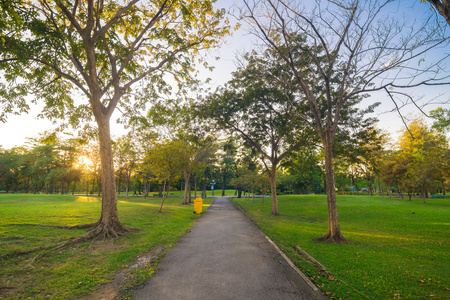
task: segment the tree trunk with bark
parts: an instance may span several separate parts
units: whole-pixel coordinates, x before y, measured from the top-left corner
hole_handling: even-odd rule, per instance
[[[423,201],[424,204],[426,204],[425,194],[426,192],[425,188],[425,184],[423,182],[421,190],[421,197]]]
[[[278,209],[277,190],[276,189],[276,164],[272,163],[271,169],[269,175],[270,185],[271,189],[272,209],[272,215],[278,216],[279,214],[280,216]]]
[[[170,185],[171,184],[167,183],[167,191],[166,188],[166,182],[164,182],[163,193],[163,199],[161,203],[160,208],[158,212],[159,213],[163,212],[162,211],[163,205],[168,195],[168,191],[170,190]],[[168,182],[170,182],[169,180]]]
[[[120,223],[118,215],[116,191],[112,147],[110,133],[109,120],[105,117],[96,116],[96,119],[98,126],[100,150],[102,186],[102,210],[100,219],[97,223],[97,227],[93,229],[93,236],[96,236],[101,239],[112,237],[117,237],[125,234],[131,230]]]
[[[326,235],[317,239],[318,241],[322,241],[334,243],[346,243],[347,241],[342,235],[340,227],[339,220],[336,198],[335,182],[335,178],[333,162],[332,142],[328,136],[323,142],[325,153],[325,164],[326,186],[327,199],[328,211],[328,231]]]
[[[184,170],[184,179],[185,183],[184,188],[184,196],[182,204],[187,205],[188,203],[188,198],[190,182],[190,178],[191,174],[189,170]]]
[[[224,170],[223,175],[223,176],[222,180],[223,178],[222,189],[222,197],[226,196],[225,195],[226,183],[226,173]]]

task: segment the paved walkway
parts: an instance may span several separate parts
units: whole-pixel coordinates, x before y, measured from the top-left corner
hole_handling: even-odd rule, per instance
[[[156,300],[187,299],[185,300],[243,299],[324,299],[320,292],[315,292],[305,281],[287,262],[267,239],[261,231],[224,196],[216,199],[206,212],[196,222],[189,233],[182,237],[177,245],[169,251],[159,264],[157,273],[151,278],[145,286],[135,292],[132,299],[139,300],[149,299]]]

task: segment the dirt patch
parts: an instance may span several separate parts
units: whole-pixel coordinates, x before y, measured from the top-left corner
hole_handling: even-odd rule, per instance
[[[128,272],[141,268],[157,260],[159,257],[159,255],[166,249],[162,247],[157,247],[150,252],[143,254],[145,255],[138,256],[135,262],[115,275],[113,281],[100,287],[96,292],[80,299],[85,300],[110,300],[120,296],[120,288],[125,285],[126,281],[132,279],[132,275]]]

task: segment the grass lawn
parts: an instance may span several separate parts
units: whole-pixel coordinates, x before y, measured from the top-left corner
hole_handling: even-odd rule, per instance
[[[269,237],[277,243],[280,247],[304,273],[309,276],[328,298],[338,299],[450,299],[450,199],[427,199],[427,205],[423,204],[421,199],[405,200],[380,197],[358,196],[337,196],[341,228],[344,235],[352,244],[326,244],[313,241],[313,239],[325,234],[327,230],[327,212],[326,195],[300,196],[279,196],[280,217],[270,216],[271,208],[270,198],[266,198],[262,208],[262,199],[257,198],[254,204],[252,199],[232,199],[247,210],[248,214]],[[328,269],[334,276],[326,276],[310,263],[299,256],[292,248],[297,245],[302,248]]]
[[[179,205],[181,198],[168,198],[161,214],[156,213],[162,200],[158,198],[128,197],[119,197],[118,211],[121,221],[127,226],[140,229],[124,237],[103,242],[94,241],[72,246],[63,250],[46,253],[42,251],[21,256],[0,259],[0,298],[29,299],[77,299],[96,290],[100,285],[112,281],[116,273],[135,261],[136,257],[160,247],[166,249],[159,255],[160,259],[167,250],[176,244],[179,238],[187,232],[198,216],[193,213],[193,206]],[[49,195],[0,194],[0,255],[9,251],[36,247],[58,242],[69,237],[82,235],[87,230],[68,230],[36,225],[74,225],[95,222],[100,217],[101,203],[97,197]],[[139,284],[155,272],[155,263],[132,271],[133,280],[126,282],[125,289]],[[204,211],[211,202],[212,198],[206,198],[204,202]],[[33,261],[38,254],[42,255]]]

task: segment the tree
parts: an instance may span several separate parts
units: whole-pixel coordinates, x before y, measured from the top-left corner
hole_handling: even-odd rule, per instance
[[[80,124],[79,118],[95,119],[98,129],[102,176],[102,212],[99,221],[91,224],[96,227],[82,238],[86,239],[93,236],[114,237],[125,234],[129,229],[120,223],[118,216],[110,131],[110,117],[118,106],[125,106],[134,100],[130,93],[133,87],[136,96],[139,89],[156,90],[164,83],[166,73],[174,74],[175,79],[185,83],[189,80],[195,57],[201,59],[197,54],[199,50],[217,46],[221,38],[229,32],[229,26],[223,23],[224,10],[214,10],[212,1],[177,1],[171,0],[143,2],[136,0],[122,2],[97,0],[71,2],[54,1],[11,3],[12,12],[30,11],[17,23],[3,22],[2,27],[18,27],[22,30],[3,30],[2,40],[4,40],[0,49],[0,69],[4,72],[7,82],[0,86],[2,103],[16,103],[20,111],[28,108],[23,93],[33,93],[36,99],[45,100],[44,115],[54,118],[67,119],[76,126]],[[15,17],[9,14],[10,19]]]
[[[253,151],[253,155],[259,158],[265,168],[270,180],[272,203],[272,215],[279,215],[276,188],[276,171],[280,163],[289,153],[312,140],[307,129],[299,120],[292,120],[289,113],[295,91],[268,79],[267,73],[279,72],[279,63],[271,51],[266,51],[261,57],[251,53],[244,56],[246,64],[233,73],[233,79],[224,87],[219,89],[213,94],[208,97],[201,109],[207,117],[212,118],[219,127],[226,130],[230,133],[236,132],[242,139],[245,146]]]
[[[118,178],[122,175],[125,183],[126,197],[129,195],[130,181],[138,160],[138,154],[136,150],[135,152],[136,147],[131,138],[131,137],[126,135],[118,139],[116,143],[115,142],[113,146],[115,157],[115,162],[117,166],[118,174]]]
[[[288,174],[293,176],[295,179],[295,186],[298,193],[304,193],[306,194],[311,191],[319,192],[323,183],[323,175],[324,173],[320,164],[319,149],[309,148],[303,148],[290,154],[286,160],[282,165]]]
[[[381,179],[384,184],[390,187],[396,187],[399,191],[400,189],[402,196],[404,191],[408,192],[409,200],[411,200],[411,194],[414,190],[414,186],[410,184],[410,179],[409,181],[406,175],[408,162],[405,159],[405,157],[402,157],[398,151],[386,151],[382,158],[380,166],[379,165]]]
[[[441,76],[442,57],[427,60],[426,66],[419,64],[428,50],[445,46],[448,42],[442,31],[432,26],[432,19],[411,24],[406,19],[402,21],[395,12],[395,1],[317,1],[306,8],[299,2],[275,1],[271,0],[259,1],[244,0],[244,8],[240,13],[253,29],[253,33],[284,61],[288,75],[284,75],[284,83],[296,86],[300,92],[295,104],[303,108],[306,103],[312,116],[299,113],[298,117],[315,129],[321,140],[324,150],[327,199],[328,207],[328,232],[318,240],[334,242],[346,242],[341,232],[337,207],[333,161],[333,147],[344,106],[354,104],[361,100],[361,95],[375,91],[384,91],[390,95],[395,104],[395,96],[405,94],[391,89],[413,87],[430,84],[442,84],[446,76]],[[401,76],[403,70],[408,70],[408,75],[406,79]]]
[[[144,161],[152,172],[153,177],[160,183],[164,185],[163,194],[163,199],[159,211],[161,212],[169,190],[171,182],[175,180],[179,177],[182,170],[182,166],[183,160],[180,156],[180,148],[182,147],[183,141],[174,141],[168,140],[164,142],[153,144],[145,156]]]
[[[399,151],[399,155],[403,158],[406,169],[405,179],[411,182],[420,192],[424,203],[426,203],[425,198],[434,184],[442,179],[445,168],[449,169],[446,160],[448,152],[448,143],[444,135],[430,129],[421,121],[414,121],[408,126],[409,130],[404,132],[400,138],[398,143]]]
[[[435,120],[433,127],[435,129],[442,132],[449,132],[450,130],[450,109],[444,109],[440,107],[435,110],[431,111],[430,114]]]
[[[0,149],[0,184],[7,194],[11,190],[16,192],[21,179],[21,172],[22,166],[21,162],[23,157],[21,152],[23,152],[19,148],[15,148],[7,150]]]

